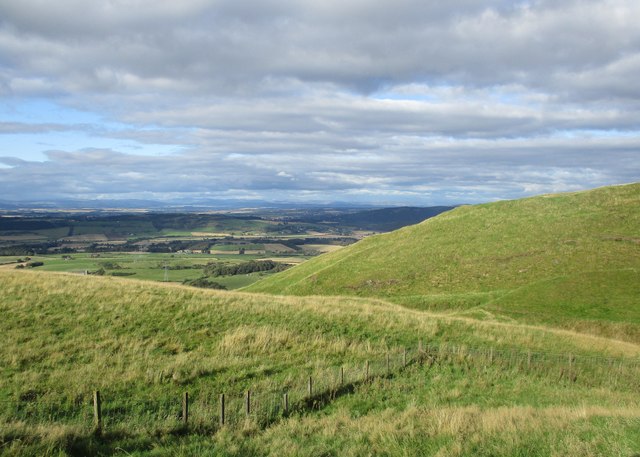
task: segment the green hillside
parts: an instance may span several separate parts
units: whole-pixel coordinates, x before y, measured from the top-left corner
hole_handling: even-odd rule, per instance
[[[0,421],[0,454],[10,456],[122,455],[177,456],[362,456],[377,455],[526,456],[585,455],[629,456],[640,449],[639,345],[565,331],[420,311],[373,299],[320,297],[281,297],[214,291],[106,277],[81,276],[33,271],[1,270],[0,275]],[[101,435],[93,431],[92,390],[102,392],[104,425]],[[231,421],[221,429],[218,425],[218,395],[225,392]],[[191,400],[189,426],[180,423],[182,393],[188,392]],[[242,415],[242,394],[249,388],[254,393],[251,417]],[[284,392],[289,393],[293,410],[287,418],[277,411]],[[308,377],[313,376],[318,399],[304,400]],[[337,390],[338,368],[344,367],[347,387]],[[362,383],[364,362],[370,361],[373,379]],[[426,357],[417,359],[418,340],[425,343]],[[401,369],[403,348],[408,349],[409,365]],[[385,375],[385,356],[389,356],[391,375]],[[271,423],[265,420],[264,411],[275,411]]]
[[[419,224],[387,234],[373,236],[335,253],[326,254],[249,287],[248,291],[295,295],[343,295],[384,298],[413,308],[465,312],[472,316],[495,319],[516,319],[526,322],[548,323],[640,342],[640,183],[573,193],[547,195],[519,200],[460,207]],[[612,326],[610,322],[624,322],[623,326]]]
[[[134,455],[139,456],[372,456],[555,456],[559,455],[630,456],[640,451],[640,341],[639,270],[640,184],[458,208],[415,226],[369,238],[350,247],[321,256],[252,287],[290,296],[202,290],[176,285],[0,267],[0,455],[12,456]],[[92,391],[102,392],[104,425],[98,434],[93,422]],[[219,394],[225,393],[228,422],[219,426]],[[189,423],[183,421],[181,399],[189,392]],[[253,403],[249,415],[243,408],[248,389]],[[283,413],[283,394],[290,400],[291,410]],[[314,394],[307,391],[311,376]]]

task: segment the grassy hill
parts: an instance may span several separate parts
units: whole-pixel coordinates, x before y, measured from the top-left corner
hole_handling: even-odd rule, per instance
[[[238,455],[310,456],[325,455],[451,455],[455,456],[536,455],[630,455],[640,449],[639,345],[556,329],[505,322],[479,321],[471,318],[416,310],[376,299],[316,297],[282,297],[205,290],[105,277],[78,276],[34,271],[1,270],[0,277],[0,423],[0,454],[5,455]],[[284,391],[290,392],[292,404],[301,404],[308,376],[313,374],[317,391],[331,392],[330,401],[294,411],[290,416],[265,425],[257,415],[217,430],[217,395],[226,392],[230,408],[242,408],[242,391],[253,390],[257,412],[280,401]],[[329,390],[340,366],[346,367],[347,380],[356,378],[367,360],[374,374],[383,372],[385,354],[391,353],[393,374],[351,384],[347,390]],[[405,369],[399,369],[398,349],[407,348],[414,362],[418,340],[430,345],[454,345],[454,352],[430,352],[424,363],[412,363]],[[92,433],[91,393],[98,388],[103,394],[105,425],[102,436]],[[189,430],[179,424],[180,399],[185,390],[193,401]]]
[[[311,260],[252,288],[291,296],[206,290],[111,277],[86,276],[0,268],[0,454],[11,456],[122,455],[176,456],[342,456],[395,455],[458,456],[631,456],[640,451],[640,343],[639,270],[640,184],[459,208],[415,226],[369,238],[350,247]],[[92,391],[102,392],[104,421],[101,435],[92,426]],[[223,428],[218,425],[218,394],[226,394],[229,421]],[[180,422],[183,392],[190,393],[189,425]],[[252,391],[252,410],[248,417],[242,412],[245,391]],[[289,415],[282,415],[283,393],[292,401]],[[313,379],[314,395],[306,394],[310,375]],[[347,381],[339,384],[341,367]]]
[[[344,295],[382,298],[419,309],[452,310],[483,318],[552,324],[640,342],[640,323],[638,310],[640,297],[640,183],[573,193],[559,194],[457,208],[416,225],[366,239],[340,251],[327,254],[250,286],[248,291],[293,295]]]

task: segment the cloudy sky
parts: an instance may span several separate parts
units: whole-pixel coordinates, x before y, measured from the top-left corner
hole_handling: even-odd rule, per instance
[[[0,0],[0,200],[105,199],[144,199],[199,202],[208,199],[307,202],[343,201],[380,204],[430,204],[469,203],[638,181],[640,175],[640,2],[636,0],[261,0]]]

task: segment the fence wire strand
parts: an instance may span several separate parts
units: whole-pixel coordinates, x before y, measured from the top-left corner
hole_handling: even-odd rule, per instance
[[[102,403],[102,427],[109,428],[130,420],[133,414],[140,423],[152,423],[168,427],[186,427],[211,431],[220,428],[221,411],[219,394],[225,395],[224,426],[234,428],[250,426],[266,427],[287,415],[302,413],[318,409],[361,384],[377,380],[391,379],[403,370],[416,366],[426,365],[481,372],[490,368],[505,371],[516,370],[535,377],[549,377],[567,383],[582,383],[588,387],[607,386],[613,389],[624,387],[640,389],[640,361],[636,359],[611,358],[537,351],[521,351],[448,344],[420,344],[415,348],[396,348],[358,363],[353,362],[335,366],[317,367],[304,378],[287,380],[282,387],[263,390],[249,391],[249,409],[247,413],[247,392],[224,392],[195,395],[189,399],[188,422],[184,422],[182,399],[179,392],[171,398],[128,401],[123,404],[111,402],[107,392]],[[68,402],[40,402],[35,399],[0,399],[0,417],[7,423],[13,421],[31,424],[54,423],[77,424],[91,424],[94,419],[92,396]],[[288,400],[288,408],[285,412],[285,394]]]

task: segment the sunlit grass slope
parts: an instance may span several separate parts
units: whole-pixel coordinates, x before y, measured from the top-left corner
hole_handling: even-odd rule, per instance
[[[629,455],[640,448],[640,403],[635,375],[627,378],[631,383],[610,383],[581,374],[577,383],[558,378],[558,371],[532,373],[507,367],[443,363],[414,365],[388,379],[358,386],[319,411],[300,413],[264,429],[250,424],[240,429],[212,430],[218,393],[275,391],[306,382],[307,376],[344,365],[358,366],[384,356],[388,348],[415,347],[420,338],[426,343],[450,343],[471,348],[489,348],[602,357],[615,356],[636,359],[640,354],[639,345],[561,330],[435,314],[372,299],[320,297],[281,297],[214,291],[104,277],[77,276],[33,271],[0,271],[0,449],[2,455],[254,455],[292,456],[305,455]],[[193,419],[194,433],[183,434],[175,422],[161,422],[151,413],[158,403],[179,411],[179,397],[186,390],[197,404],[214,403],[211,412]],[[91,434],[89,400],[94,389],[100,389],[105,399],[107,426],[102,439]]]
[[[371,237],[337,252],[327,254],[248,287],[249,291],[294,295],[341,295],[379,297],[420,309],[459,310],[471,309],[476,317],[486,313],[533,322],[551,323],[640,341],[640,183],[574,193],[558,194],[458,208],[418,224],[391,233]],[[625,330],[619,335],[620,325],[610,326],[610,322],[625,323]]]

